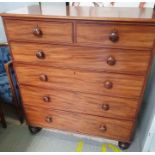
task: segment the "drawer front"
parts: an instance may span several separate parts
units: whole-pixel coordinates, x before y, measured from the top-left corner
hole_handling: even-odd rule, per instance
[[[25,110],[27,118],[28,123],[35,126],[51,128],[58,129],[66,131],[70,131],[72,132],[85,134],[97,136],[101,136],[119,140],[130,141],[131,134],[132,132],[133,122],[131,121],[123,121],[94,116],[81,114],[75,113],[71,113],[62,111],[54,110],[49,111],[46,109],[33,108],[28,106],[25,106]]]
[[[10,20],[6,19],[5,22],[8,35],[8,39],[11,40],[27,41],[52,42],[72,42],[72,23],[70,22],[58,22],[50,21],[52,22],[34,21],[30,21],[14,20]]]
[[[19,43],[11,43],[11,47],[13,55],[15,61],[29,63],[39,65],[46,65],[58,67],[77,69],[89,70],[94,71],[99,71],[116,72],[121,73],[142,74],[146,74],[147,69],[149,62],[151,54],[151,52],[147,51],[122,50],[116,49],[97,48],[83,47],[62,46],[52,45],[46,45]]]
[[[154,40],[155,32],[155,27],[153,26],[146,26],[140,25],[142,26],[136,25],[116,25],[116,23],[112,24],[105,24],[83,23],[82,22],[77,24],[77,42],[80,43],[88,43],[92,44],[93,43],[98,44],[111,46],[115,47],[118,46],[123,47],[121,46],[134,47],[150,47],[152,48]]]
[[[20,84],[26,84],[34,86],[52,89],[56,88],[65,90],[82,92],[85,93],[95,94],[106,95],[124,97],[131,98],[135,98],[140,97],[141,92],[144,80],[144,76],[135,76],[119,74],[98,73],[88,72],[66,69],[60,69],[49,67],[38,67],[36,66],[16,64],[16,70],[18,79]]]
[[[32,87],[26,86],[20,86],[22,97],[24,104],[29,106],[33,106],[41,108],[56,109],[69,111],[82,113],[100,116],[103,116],[113,118],[118,118],[122,119],[131,120],[135,119],[136,113],[138,106],[138,100],[129,99],[121,98],[117,98],[100,95],[87,94],[83,93],[69,91],[59,90],[55,90],[51,89],[51,90]]]

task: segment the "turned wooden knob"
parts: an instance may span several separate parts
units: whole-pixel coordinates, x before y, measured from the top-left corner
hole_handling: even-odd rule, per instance
[[[45,120],[47,123],[51,123],[53,121],[52,117],[48,116],[45,118]]]
[[[117,30],[113,30],[110,35],[109,38],[112,42],[117,42],[119,39],[119,35]]]
[[[102,104],[102,109],[105,111],[109,110],[109,108],[110,108],[108,104]]]
[[[105,81],[104,83],[104,87],[108,89],[111,89],[113,87],[113,83],[110,81]]]
[[[40,59],[44,59],[45,57],[45,55],[43,51],[41,50],[39,50],[38,52],[37,50],[36,57]]]
[[[100,128],[99,129],[104,132],[108,130],[107,129],[106,125],[100,125]]]
[[[42,32],[41,30],[38,26],[32,30],[33,35],[39,37],[41,37],[43,33]]]
[[[39,79],[42,81],[48,81],[48,79],[47,75],[40,75]]]
[[[116,61],[114,57],[113,56],[109,56],[107,59],[107,64],[113,66],[111,65],[115,65]]]
[[[50,97],[48,96],[44,96],[43,99],[44,102],[50,102]]]

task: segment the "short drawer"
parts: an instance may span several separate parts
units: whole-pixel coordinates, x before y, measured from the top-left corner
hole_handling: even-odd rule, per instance
[[[150,51],[127,50],[114,49],[102,48],[78,47],[54,45],[37,44],[15,43],[11,42],[11,47],[13,55],[15,61],[20,62],[28,63],[45,66],[51,66],[67,68],[75,69],[79,69],[93,71],[103,71],[121,73],[135,74],[139,74],[143,75],[146,74],[146,73],[151,55]]]
[[[81,113],[94,115],[99,116],[103,116],[112,118],[116,118],[128,120],[133,120],[135,119],[138,106],[138,100],[121,98],[112,97],[100,95],[96,95],[77,92],[68,91],[62,90],[46,89],[33,87],[25,86],[20,86],[20,89],[24,105],[33,106],[41,108],[55,109],[68,111],[77,112]]]
[[[109,24],[95,23],[91,22],[89,23],[80,22],[78,23],[77,24],[77,42],[80,43],[84,43],[105,45],[113,47],[119,46],[120,47],[124,47],[122,46],[129,47],[143,47],[152,48],[154,41],[155,32],[155,28],[154,26],[134,25],[116,24],[118,23]]]
[[[25,84],[33,86],[41,87],[46,88],[53,89],[53,88],[66,90],[71,91],[76,91],[86,93],[94,94],[107,95],[114,96],[131,98],[135,98],[140,97],[142,88],[144,81],[144,76],[136,76],[119,74],[105,73],[97,73],[91,72],[81,71],[70,69],[60,69],[52,67],[40,67],[29,65],[16,64],[16,70],[18,79],[20,84]]]
[[[58,21],[60,22],[52,21],[33,21],[17,20],[5,19],[6,28],[8,35],[8,39],[11,40],[27,41],[44,42],[72,42],[72,23],[70,22],[66,22]]]
[[[130,141],[132,133],[133,123],[132,121],[123,121],[94,116],[81,114],[75,113],[63,112],[65,111],[52,110],[42,109],[25,106],[25,110],[27,119],[29,125],[42,127],[49,128],[58,129],[60,130],[72,132],[84,134],[96,136],[108,137],[108,138],[126,141]]]

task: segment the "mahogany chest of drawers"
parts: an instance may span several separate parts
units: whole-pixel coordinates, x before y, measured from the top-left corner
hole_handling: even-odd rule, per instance
[[[104,8],[101,8],[99,13],[93,14],[92,8],[78,8],[86,12],[86,16],[82,11],[72,16],[72,12],[78,11],[74,8],[67,8],[71,12],[63,16],[53,16],[52,13],[48,17],[42,13],[36,14],[30,13],[26,15],[22,14],[2,14],[6,32],[13,58],[13,62],[20,88],[25,113],[27,122],[32,132],[38,131],[41,128],[52,128],[72,132],[108,138],[118,140],[120,147],[127,147],[131,141],[142,99],[153,55],[154,42],[155,36],[155,21],[152,16],[145,19],[148,10],[143,11],[142,15],[137,17],[113,17],[112,11],[117,14],[117,10],[109,9],[109,17],[104,16]],[[92,15],[87,15],[87,11],[92,11]],[[132,14],[132,9],[127,12]],[[97,11],[98,8],[93,8]]]

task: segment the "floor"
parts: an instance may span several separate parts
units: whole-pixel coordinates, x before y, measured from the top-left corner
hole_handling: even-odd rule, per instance
[[[9,118],[7,118],[8,125],[7,129],[4,129],[0,127],[0,152],[52,152],[115,152],[122,151],[117,148],[117,143],[118,142],[109,140],[91,137],[68,133],[55,130],[44,129],[36,135],[31,135],[26,125],[24,124],[22,125],[18,124],[20,123]],[[129,152],[135,152],[140,151],[137,138],[136,137],[132,144],[128,150],[125,151]]]

